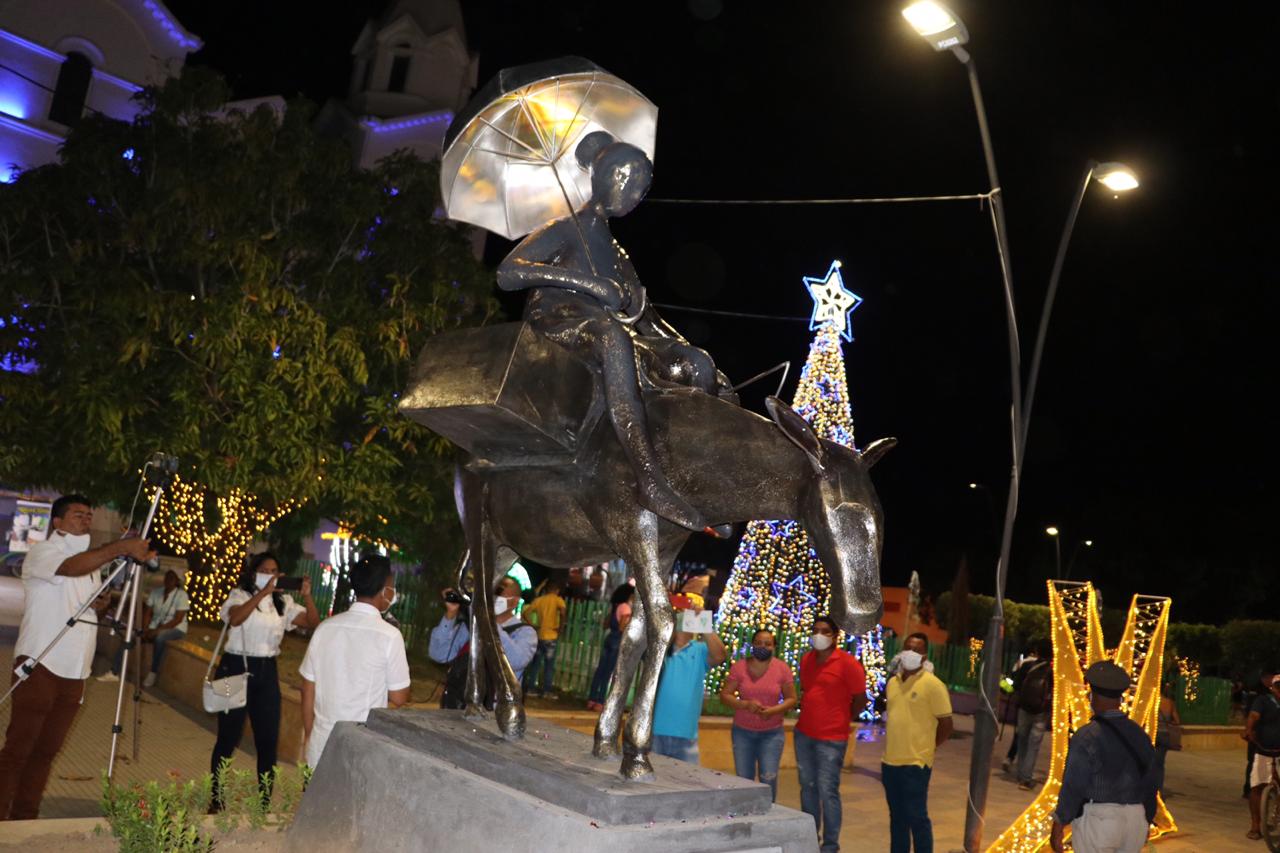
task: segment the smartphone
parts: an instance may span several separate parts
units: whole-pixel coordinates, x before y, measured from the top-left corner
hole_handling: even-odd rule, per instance
[[[277,579],[275,589],[281,591],[301,591],[303,579],[301,576],[285,576]]]

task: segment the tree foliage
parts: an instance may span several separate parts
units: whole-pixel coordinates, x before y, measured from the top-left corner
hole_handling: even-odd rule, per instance
[[[311,104],[295,101],[282,114],[265,106],[248,113],[223,110],[230,93],[220,77],[190,68],[179,79],[141,94],[143,109],[131,124],[92,116],[70,134],[58,163],[26,172],[0,193],[0,358],[35,364],[32,371],[0,370],[0,480],[12,485],[50,485],[128,506],[141,462],[158,449],[181,457],[181,473],[219,495],[243,488],[267,504],[306,499],[294,526],[328,515],[350,522],[357,532],[393,541],[416,557],[441,556],[457,538],[448,488],[451,462],[446,443],[395,411],[414,357],[426,337],[443,329],[482,322],[494,311],[488,277],[471,252],[466,235],[438,219],[437,167],[401,153],[364,172],[355,167],[346,143],[316,134]]]

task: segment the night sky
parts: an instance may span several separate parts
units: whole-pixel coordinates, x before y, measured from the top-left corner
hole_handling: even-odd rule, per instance
[[[1042,602],[1055,557],[1045,526],[1062,528],[1063,563],[1100,586],[1109,605],[1123,605],[1134,592],[1172,595],[1174,620],[1221,622],[1236,616],[1272,617],[1280,589],[1275,553],[1276,465],[1267,410],[1276,385],[1274,247],[1277,113],[1280,97],[1272,43],[1276,14],[1250,23],[1224,8],[1084,2],[984,1],[952,4],[970,30],[1003,182],[1025,364],[1029,359],[1054,251],[1087,158],[1124,161],[1140,175],[1141,190],[1116,199],[1096,184],[1086,198],[1069,252],[1048,338],[1030,436],[1008,593],[1015,600]],[[855,341],[845,347],[858,444],[894,434],[901,443],[873,472],[886,513],[885,584],[904,585],[913,569],[935,596],[949,587],[962,554],[967,555],[976,592],[994,589],[994,555],[1009,469],[1007,345],[998,264],[987,211],[976,202],[810,207],[687,206],[649,202],[613,225],[655,302],[794,318],[811,312],[801,276],[821,276],[840,257],[848,286],[866,300],[854,314]],[[833,198],[976,193],[988,187],[965,71],[949,54],[934,53],[901,19],[897,2],[531,2],[464,1],[470,46],[481,55],[481,83],[502,67],[568,54],[584,55],[636,86],[660,107],[654,198]],[[350,2],[318,21],[314,3],[169,0],[168,6],[207,46],[189,60],[224,72],[240,97],[302,94],[318,101],[345,94],[352,43],[383,2]],[[812,336],[804,322],[708,316],[669,310],[665,315],[737,382],[784,359],[794,362],[788,400]],[[763,383],[745,392],[743,404],[762,412]],[[511,246],[491,236],[486,260],[495,264]],[[703,549],[726,567],[733,549]]]

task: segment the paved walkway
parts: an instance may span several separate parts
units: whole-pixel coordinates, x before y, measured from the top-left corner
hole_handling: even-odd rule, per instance
[[[190,712],[169,703],[159,691],[145,690],[141,705],[142,724],[137,761],[133,759],[132,691],[127,687],[115,777],[121,784],[173,778],[187,779],[208,772],[215,728],[212,716]],[[108,761],[118,685],[89,679],[85,700],[61,753],[55,761],[41,808],[41,818],[100,817],[101,775]],[[0,627],[0,680],[8,687],[16,629]],[[235,766],[255,770],[252,755],[239,749],[233,759]],[[11,705],[7,702],[0,709],[0,733],[8,727]]]
[[[1167,767],[1168,806],[1181,831],[1156,843],[1158,853],[1212,852],[1217,853],[1263,853],[1262,844],[1244,838],[1248,825],[1247,803],[1240,797],[1244,760],[1242,750],[1169,753]],[[122,783],[176,777],[187,779],[206,771],[213,740],[213,717],[169,705],[162,693],[145,691],[142,703],[143,726],[138,761],[132,759],[132,705],[126,693],[125,732],[121,737],[117,777]],[[85,702],[62,753],[56,759],[42,809],[42,817],[87,817],[99,815],[100,775],[107,761],[117,685],[90,680]],[[878,851],[888,849],[888,820],[879,774],[882,742],[877,738],[856,743],[853,768],[844,772],[841,789],[844,817],[841,844],[845,851]],[[930,811],[935,829],[937,851],[961,849],[972,725],[970,717],[957,717],[957,735],[939,750],[930,790]],[[997,742],[995,766],[989,794],[985,842],[990,843],[1032,801],[1035,791],[1022,791],[997,767],[1013,733],[1009,728],[1004,742]],[[795,769],[781,770],[778,802],[799,809],[799,792]],[[0,674],[9,672],[16,630],[0,627]],[[253,769],[252,755],[242,750],[235,755],[236,766]],[[1041,751],[1038,779],[1047,772],[1048,742]],[[0,731],[8,724],[8,703],[0,709]],[[714,767],[732,773],[732,767]]]

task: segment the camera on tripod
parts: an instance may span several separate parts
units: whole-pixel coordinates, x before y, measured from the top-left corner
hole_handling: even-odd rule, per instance
[[[169,485],[177,471],[179,461],[177,456],[161,452],[157,452],[152,454],[144,466],[144,475],[149,485],[165,487]]]

